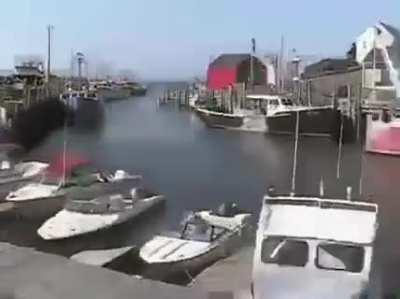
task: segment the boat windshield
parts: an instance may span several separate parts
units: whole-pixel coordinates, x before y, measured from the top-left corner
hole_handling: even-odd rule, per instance
[[[204,242],[212,242],[219,238],[225,231],[225,229],[218,227],[212,226],[205,223],[187,223],[184,228],[184,229],[182,233],[182,239],[189,240]]]
[[[309,247],[307,242],[303,241],[279,237],[267,237],[263,242],[262,247],[261,258],[262,262],[267,263],[299,267],[303,267],[307,264],[308,260],[308,255]]]
[[[364,262],[364,248],[359,246],[329,243],[324,243],[317,246],[317,253],[316,266],[323,269],[345,271],[357,273],[362,271]]]
[[[276,108],[277,107],[279,106],[279,101],[276,99],[272,100],[269,101],[269,106],[272,107]]]

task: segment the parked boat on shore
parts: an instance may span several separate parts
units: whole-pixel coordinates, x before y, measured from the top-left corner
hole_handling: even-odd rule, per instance
[[[171,232],[172,236],[164,235],[156,236],[145,244],[140,250],[139,254],[141,259],[149,266],[149,273],[150,278],[163,280],[162,279],[166,272],[170,275],[182,273],[193,273],[228,255],[238,247],[242,239],[242,235],[249,226],[249,219],[251,215],[246,213],[242,213],[235,208],[236,206],[225,207],[220,213],[215,213],[211,211],[204,211],[196,212],[184,220],[182,232]]]
[[[71,200],[67,202],[64,208],[53,217],[49,219],[38,229],[37,233],[45,240],[55,240],[69,238],[102,230],[131,220],[164,201],[164,196],[139,188],[133,188],[129,197],[123,194],[115,194],[100,196],[92,200]]]

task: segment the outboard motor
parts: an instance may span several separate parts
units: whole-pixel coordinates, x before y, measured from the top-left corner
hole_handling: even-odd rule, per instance
[[[3,170],[7,170],[11,169],[11,163],[7,160],[5,160],[1,162],[0,169]]]
[[[220,206],[217,211],[217,215],[219,216],[226,217],[232,217],[240,213],[240,211],[238,208],[236,203],[230,202],[229,203],[225,203]]]

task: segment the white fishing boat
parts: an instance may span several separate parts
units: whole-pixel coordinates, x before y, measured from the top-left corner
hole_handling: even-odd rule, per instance
[[[250,94],[246,96],[245,106],[242,108],[234,108],[232,113],[221,112],[205,107],[195,107],[197,113],[209,127],[246,131],[258,132],[274,134],[293,134],[295,130],[296,116],[297,112],[299,112],[301,120],[300,135],[330,135],[334,133],[335,125],[337,121],[337,114],[332,105],[326,106],[315,106],[297,105],[289,98],[283,95],[273,94]]]
[[[370,275],[372,267],[374,241],[376,236],[378,208],[377,204],[351,200],[351,187],[347,187],[347,199],[325,199],[322,178],[319,197],[295,195],[297,160],[300,120],[299,113],[297,113],[295,131],[294,153],[291,192],[290,196],[278,196],[273,188],[268,189],[268,194],[264,197],[258,225],[253,263],[252,292],[254,299],[281,298],[359,298],[367,295],[369,299],[381,297],[370,297],[371,287]],[[343,129],[339,141],[337,177],[340,178],[340,165]]]
[[[68,238],[90,233],[109,228],[131,220],[155,206],[163,202],[165,198],[161,195],[157,194],[138,188],[133,188],[130,197],[120,194],[116,194],[101,196],[91,200],[71,200],[67,202],[64,208],[53,217],[47,220],[37,231],[40,237],[46,240],[56,240]]]
[[[125,99],[129,97],[131,92],[129,87],[123,85],[116,82],[110,81],[103,81],[101,82],[97,82],[96,87],[97,92],[98,96],[101,100],[108,101],[118,100]]]
[[[346,200],[325,199],[316,197],[286,196],[265,196],[259,219],[254,257],[252,290],[254,299],[280,298],[360,298],[369,291],[371,269],[373,254],[373,247],[377,226],[377,216],[378,208],[376,204]]]
[[[36,177],[44,174],[49,165],[49,164],[41,162],[35,161],[20,162],[12,166],[9,161],[2,161],[0,168],[0,185],[28,180],[32,179]]]
[[[242,239],[242,234],[249,225],[249,219],[252,215],[245,213],[238,213],[233,211],[222,213],[214,213],[211,211],[202,211],[194,213],[184,221],[182,231],[170,234],[173,236],[162,235],[156,236],[145,244],[140,250],[139,254],[141,259],[149,266],[153,267],[155,271],[161,275],[165,273],[189,273],[214,262],[221,258],[225,257],[237,247]]]

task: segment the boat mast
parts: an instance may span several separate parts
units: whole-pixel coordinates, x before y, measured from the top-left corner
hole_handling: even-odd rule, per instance
[[[63,135],[63,148],[62,167],[62,176],[61,187],[65,186],[66,182],[66,160],[67,142],[67,137],[66,139],[67,131],[67,123],[66,120],[64,124]]]
[[[55,28],[51,25],[49,25],[47,26],[48,42],[47,65],[47,79],[48,83],[50,79],[51,65],[51,36],[52,30]]]
[[[47,89],[47,96],[50,96],[50,85],[51,67],[51,37],[52,31],[54,28],[55,27],[49,24],[47,27],[48,48],[47,59],[47,69],[46,73]]]
[[[282,34],[281,41],[280,55],[279,64],[279,81],[280,83],[279,88],[281,93],[283,92],[285,88],[285,84],[284,79],[285,78],[284,73],[284,52],[285,42],[284,37]]]
[[[337,164],[337,171],[336,173],[337,179],[340,179],[341,167],[342,154],[343,140],[344,123],[344,119],[343,114],[341,111],[341,115],[340,119],[341,119],[340,123],[339,142]]]
[[[296,180],[297,160],[298,147],[299,131],[299,123],[300,113],[297,109],[296,114],[296,119],[295,138],[295,145],[294,149],[293,166],[292,175],[291,192],[291,196],[294,196],[295,194],[296,184]]]
[[[256,49],[256,43],[255,38],[252,38],[251,41],[251,45],[250,62],[250,81],[252,91],[254,87],[254,77],[255,79],[254,72],[254,57]]]

